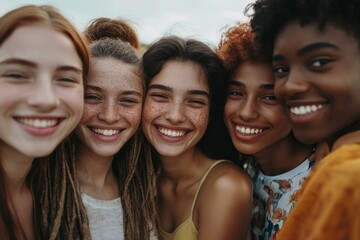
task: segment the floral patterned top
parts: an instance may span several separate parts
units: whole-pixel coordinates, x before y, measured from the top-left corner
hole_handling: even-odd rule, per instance
[[[251,225],[252,239],[257,240],[276,240],[276,237],[286,218],[296,203],[297,195],[302,184],[305,179],[309,174],[315,162],[307,159],[295,168],[285,173],[274,176],[269,176],[265,175],[259,170],[250,164],[246,170],[253,180],[254,196],[252,216]]]

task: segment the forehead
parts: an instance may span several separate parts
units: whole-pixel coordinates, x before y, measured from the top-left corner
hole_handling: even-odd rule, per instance
[[[202,67],[198,64],[190,61],[182,61],[173,60],[166,62],[161,70],[152,80],[150,85],[155,84],[160,84],[168,86],[176,90],[181,90],[181,89],[185,90],[194,89],[204,90],[208,91],[208,83],[207,78],[205,72]]]
[[[0,61],[6,58],[18,58],[27,60],[46,65],[54,64],[73,65],[82,69],[82,63],[78,54],[77,54],[75,46],[69,37],[62,33],[55,30],[50,26],[42,24],[36,24],[34,25],[27,25],[18,27],[14,31],[0,46]]]
[[[305,25],[301,25],[299,21],[294,21],[284,26],[284,27],[277,35],[274,42],[274,54],[280,49],[286,49],[290,47],[300,47],[319,42],[329,43],[338,47],[342,48],[346,46],[350,46],[353,48],[358,48],[358,43],[356,38],[338,25],[328,22],[322,29],[317,22],[310,23]]]
[[[120,88],[132,88],[141,89],[143,88],[142,79],[139,73],[139,69],[137,66],[126,63],[111,57],[106,57],[102,58],[91,58],[90,62],[90,66],[88,78],[87,83],[91,85],[95,84],[100,87],[114,90]]]
[[[274,76],[272,67],[269,63],[261,61],[245,61],[245,62],[239,65],[235,70],[231,78],[232,81],[237,81],[247,84],[245,85],[252,84],[260,84],[273,83],[274,81]]]

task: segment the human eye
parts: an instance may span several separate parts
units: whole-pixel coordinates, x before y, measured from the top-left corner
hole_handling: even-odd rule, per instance
[[[276,74],[284,74],[288,72],[289,72],[289,68],[285,66],[273,66],[273,72]]]
[[[141,100],[135,98],[127,97],[128,98],[124,98],[120,100],[120,103],[126,106],[133,106],[141,102]]]
[[[11,81],[20,82],[24,81],[29,79],[29,76],[21,72],[14,71],[10,71],[8,72],[4,72],[6,73],[2,74],[3,77]]]
[[[240,96],[244,95],[240,92],[242,91],[231,89],[229,91],[228,89],[228,94],[226,95],[235,96]]]
[[[9,73],[4,76],[11,78],[18,79],[26,78],[24,74],[13,72],[15,73]]]
[[[59,84],[66,86],[71,86],[76,85],[81,83],[82,85],[82,74],[72,71],[58,71],[60,72],[56,73],[54,77],[56,82]]]
[[[331,62],[333,62],[333,60],[328,58],[319,58],[317,59],[316,59],[310,62],[309,66],[314,68],[318,68],[326,65]]]
[[[189,105],[192,107],[199,108],[207,105],[207,101],[203,99],[192,98],[188,100]]]
[[[273,95],[267,95],[263,97],[263,99],[268,100],[277,100],[277,98]]]
[[[85,101],[88,102],[93,102],[100,101],[101,99],[98,95],[90,93],[86,93],[84,96]]]
[[[153,92],[148,95],[155,101],[160,102],[166,102],[169,98],[166,94],[158,92]]]
[[[266,104],[268,104],[273,105],[278,103],[278,100],[274,94],[273,93],[269,94],[271,93],[267,94],[264,94],[264,95],[260,97],[261,101],[262,101]]]
[[[239,89],[229,88],[227,91],[227,98],[232,99],[240,99],[244,97],[245,96],[243,92],[244,91],[242,91]]]
[[[284,77],[289,73],[290,69],[288,66],[280,65],[276,65],[274,66],[273,67],[273,71],[275,75],[276,78],[280,78]]]
[[[55,80],[60,84],[67,85],[69,85],[77,84],[81,81],[72,77],[60,77]]]

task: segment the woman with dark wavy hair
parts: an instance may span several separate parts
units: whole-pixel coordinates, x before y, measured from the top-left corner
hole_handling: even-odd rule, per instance
[[[225,92],[225,70],[219,57],[205,43],[192,39],[184,39],[173,36],[162,38],[151,45],[143,56],[143,68],[147,90],[142,117],[142,127],[145,135],[152,147],[154,162],[159,172],[157,183],[157,203],[160,226],[160,239],[171,239],[175,240],[186,239],[194,240],[199,239],[244,239],[249,226],[251,210],[251,182],[246,173],[224,158],[226,157],[224,136],[227,136],[222,117]]]

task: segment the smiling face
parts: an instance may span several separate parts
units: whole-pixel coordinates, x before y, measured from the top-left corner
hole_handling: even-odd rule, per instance
[[[301,142],[312,144],[324,140],[329,140],[344,133],[344,129],[360,119],[360,59],[358,42],[353,36],[329,23],[325,27],[323,31],[319,30],[317,24],[309,24],[303,27],[297,22],[291,22],[278,35],[275,41],[273,62],[276,78],[275,91],[280,101],[286,103],[292,123],[294,134]]]
[[[150,83],[143,108],[142,125],[145,135],[151,144],[162,157],[174,157],[179,156],[186,152],[193,151],[196,145],[203,136],[206,130],[208,123],[210,103],[209,96],[209,91],[205,74],[201,67],[192,62],[174,61],[170,61],[165,63],[160,73],[155,76]]]
[[[271,65],[266,63],[260,62],[246,61],[237,67],[231,77],[229,84],[224,116],[226,124],[234,145],[239,152],[249,155],[255,155],[260,153],[273,146],[288,136],[290,132],[290,122],[285,111],[274,96],[274,76],[272,70]]]
[[[120,61],[110,57],[104,58],[93,58],[90,63],[90,69],[85,92],[85,106],[83,119],[77,128],[76,133],[79,139],[82,143],[81,147],[81,151],[88,151],[102,157],[110,157],[114,156],[138,129],[141,119],[141,114],[143,91],[142,80],[137,73],[137,67]]]
[[[46,156],[73,130],[80,120],[83,110],[83,92],[82,63],[71,40],[63,34],[43,25],[30,25],[17,28],[8,39],[4,41],[0,47],[0,151],[3,155],[8,151],[15,152],[32,158]]]

